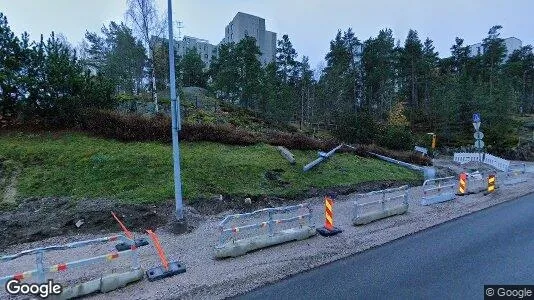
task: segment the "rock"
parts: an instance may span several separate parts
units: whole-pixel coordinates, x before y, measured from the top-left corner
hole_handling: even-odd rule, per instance
[[[245,198],[244,202],[245,200],[245,204],[249,204],[249,206],[252,202],[251,198]]]

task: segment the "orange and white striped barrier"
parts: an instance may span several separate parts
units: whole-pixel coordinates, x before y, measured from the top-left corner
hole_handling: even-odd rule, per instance
[[[329,196],[325,196],[325,223],[323,228],[319,228],[318,227],[317,232],[323,236],[332,236],[338,234],[342,232],[342,230],[334,226],[334,209],[333,211],[334,204],[334,200]]]
[[[462,196],[466,194],[467,192],[467,174],[465,173],[461,173],[459,178],[459,182],[458,191],[457,195]]]

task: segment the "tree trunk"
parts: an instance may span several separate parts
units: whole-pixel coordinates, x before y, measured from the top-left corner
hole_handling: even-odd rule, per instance
[[[416,103],[415,86],[415,75],[414,64],[412,60],[411,66],[412,64],[411,81],[412,89],[411,96],[411,100],[412,108],[416,108]]]
[[[300,129],[301,131],[303,127],[304,113],[304,88],[302,88],[301,91],[301,110],[300,125]]]
[[[152,98],[154,102],[155,108],[154,108],[156,113],[160,112],[159,111],[158,101],[157,94],[156,81],[155,70],[154,57],[154,53],[153,49],[151,50],[150,51],[150,57],[151,77],[152,85],[151,83],[152,88],[151,90],[152,94]]]

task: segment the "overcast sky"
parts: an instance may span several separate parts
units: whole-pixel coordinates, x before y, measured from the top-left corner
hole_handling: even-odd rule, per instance
[[[333,39],[338,29],[345,30],[351,26],[360,40],[375,36],[381,28],[392,28],[395,38],[403,42],[410,28],[417,30],[422,41],[427,36],[431,38],[442,57],[449,55],[451,46],[456,36],[464,38],[468,44],[476,43],[486,36],[488,30],[492,25],[499,24],[503,26],[502,37],[514,36],[522,40],[524,45],[534,43],[534,0],[448,0],[444,1],[420,0],[388,1],[382,0],[204,0],[173,0],[174,19],[185,23],[181,34],[206,39],[216,45],[224,36],[224,29],[238,11],[256,15],[266,19],[267,30],[278,32],[278,39],[284,34],[288,34],[299,55],[309,55],[313,68],[323,59],[329,47],[329,41]],[[85,31],[99,31],[101,26],[110,22],[123,20],[127,0],[0,0],[0,11],[6,14],[12,29],[18,34],[27,31],[34,40],[38,39],[40,33],[47,35],[52,31],[63,34],[72,44],[78,45],[83,38]],[[167,13],[167,0],[156,0],[161,14]]]

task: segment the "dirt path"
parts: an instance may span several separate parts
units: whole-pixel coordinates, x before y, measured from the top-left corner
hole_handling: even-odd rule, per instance
[[[430,206],[420,206],[422,192],[420,187],[410,188],[409,213],[375,222],[365,226],[353,227],[351,223],[354,194],[338,197],[334,208],[336,225],[345,230],[342,234],[328,239],[318,236],[302,241],[289,243],[260,250],[235,259],[213,260],[213,249],[218,239],[217,223],[228,213],[223,213],[200,220],[193,231],[184,235],[174,235],[161,227],[157,232],[166,251],[171,260],[180,260],[187,266],[187,273],[152,283],[146,280],[107,294],[94,295],[94,299],[219,299],[238,294],[303,271],[333,261],[467,214],[534,192],[534,174],[528,174],[528,181],[514,186],[503,186],[495,193],[484,197],[482,193],[457,198],[456,200]],[[94,267],[82,270],[73,270],[54,278],[60,282],[73,283],[80,279],[93,278],[101,274],[121,270],[128,262],[119,260],[110,265]],[[47,255],[47,263],[57,263],[82,258],[112,250],[113,245],[98,247],[89,247],[71,251],[58,252]],[[89,234],[74,236],[53,238],[40,242],[17,245],[4,249],[1,253],[12,253],[38,246],[56,244],[102,236]],[[1,276],[33,268],[34,257],[27,257],[3,264]],[[146,269],[160,265],[155,250],[150,246],[140,249],[142,267]],[[307,199],[313,206],[315,224],[320,227],[323,222],[323,206],[321,197]],[[0,298],[6,295],[0,292]]]

